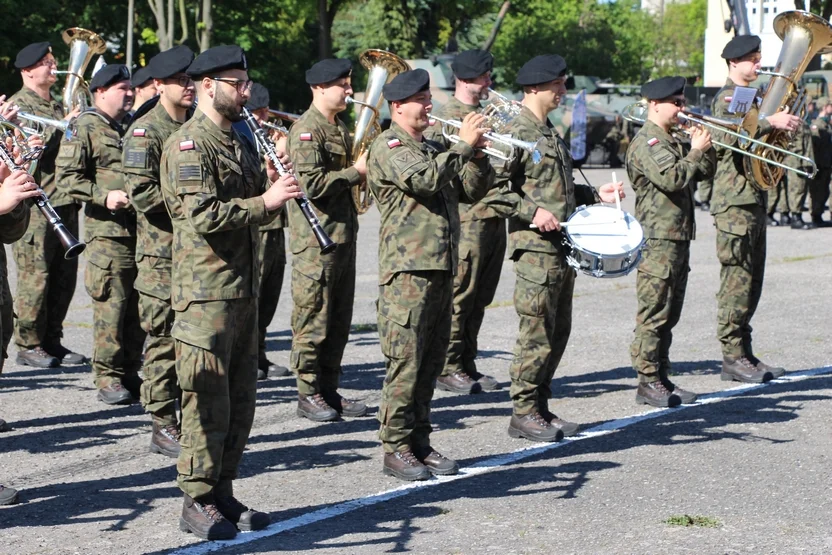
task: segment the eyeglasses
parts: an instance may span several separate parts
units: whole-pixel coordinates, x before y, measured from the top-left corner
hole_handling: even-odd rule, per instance
[[[687,103],[687,99],[669,99],[671,100],[666,100],[665,102],[674,104],[677,108],[682,108],[686,107]]]
[[[177,77],[175,76],[164,79],[165,82],[173,82],[184,88],[186,88],[193,85],[193,82],[192,78],[186,75]]]
[[[237,79],[221,78],[211,77],[212,80],[222,82],[230,85],[235,87],[240,94],[251,89],[253,82],[252,80],[241,80]]]

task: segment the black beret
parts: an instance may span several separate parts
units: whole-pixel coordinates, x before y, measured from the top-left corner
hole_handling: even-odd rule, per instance
[[[180,45],[155,55],[151,60],[148,65],[150,69],[150,76],[155,79],[163,79],[168,78],[176,74],[185,72],[194,60],[195,55],[191,49],[184,45]]]
[[[492,70],[494,60],[493,55],[489,52],[475,49],[462,52],[455,57],[451,65],[454,75],[460,79],[474,79]]]
[[[399,74],[388,83],[384,85],[382,91],[384,96],[387,101],[401,101],[417,93],[428,89],[430,84],[430,75],[425,69],[414,69]]]
[[[130,74],[128,68],[122,64],[107,64],[95,74],[90,82],[89,87],[90,91],[94,91],[100,88],[104,88],[121,81],[130,80]]]
[[[250,97],[246,103],[246,107],[250,110],[256,110],[269,107],[270,101],[270,97],[268,89],[260,83],[253,83],[250,93]]]
[[[331,58],[322,60],[313,65],[305,74],[307,84],[312,85],[317,85],[327,83],[343,77],[349,76],[352,68],[351,60]]]
[[[535,85],[552,81],[566,74],[567,66],[565,61],[560,55],[541,55],[533,58],[524,64],[518,72],[515,82],[519,85],[524,86]]]
[[[150,66],[146,66],[136,69],[133,73],[131,80],[131,86],[134,88],[139,87],[143,85],[152,78],[151,74],[151,70]]]
[[[34,65],[51,51],[51,46],[49,42],[41,42],[28,45],[19,51],[15,60],[15,67],[19,69],[30,67]]]
[[[727,43],[722,52],[721,57],[728,60],[741,58],[751,53],[760,51],[761,45],[761,40],[759,36],[753,35],[740,35],[733,38]]]
[[[683,94],[686,83],[686,78],[679,76],[672,77],[664,77],[645,83],[641,88],[641,96],[649,100],[660,100],[675,95]]]
[[[236,69],[247,70],[248,68],[244,51],[238,45],[223,45],[210,48],[197,56],[188,68],[186,73],[193,77],[197,77],[230,69]]]

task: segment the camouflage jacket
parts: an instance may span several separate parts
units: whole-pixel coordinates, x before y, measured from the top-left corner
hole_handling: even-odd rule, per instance
[[[695,226],[693,188],[697,182],[713,177],[716,165],[716,157],[713,147],[704,153],[696,149],[691,149],[689,143],[679,141],[649,119],[635,137],[627,150],[626,163],[628,175],[636,194],[635,216],[643,228],[645,238],[677,240],[695,240]]]
[[[276,215],[268,213],[260,196],[266,189],[268,182],[253,145],[235,131],[225,132],[198,109],[193,117],[170,136],[163,148],[160,172],[162,194],[173,224],[173,264],[171,301],[174,310],[184,311],[191,302],[257,297],[259,285],[259,268],[258,264],[259,226]]]
[[[62,142],[56,164],[58,186],[76,200],[85,202],[85,226],[87,241],[99,237],[125,237],[136,236],[136,215],[131,206],[112,212],[105,206],[109,191],[120,190],[125,191],[124,177],[121,166],[123,129],[118,123],[99,111],[86,111],[77,118],[77,135],[70,140]]]
[[[818,168],[827,168],[832,167],[832,127],[828,117],[818,117],[811,122],[811,129],[812,144],[814,155],[814,159]]]
[[[55,180],[56,166],[56,159],[64,132],[52,126],[44,126],[42,137],[45,149],[38,161],[37,167],[33,177],[47,195],[53,207],[65,206],[75,202],[65,191],[57,190]],[[31,89],[24,87],[8,100],[19,106],[20,111],[51,119],[61,120],[65,117],[62,105],[53,99],[47,102]],[[24,120],[22,126],[29,126],[34,125]]]
[[[278,229],[282,229],[288,226],[288,209],[285,207],[279,211],[277,216],[270,221],[263,224],[258,228],[262,233]],[[246,122],[242,121],[232,124],[232,128],[236,129],[241,135],[250,139],[254,146],[261,164],[265,171],[265,153],[261,151],[260,146],[254,138]]]
[[[743,166],[744,155],[720,146],[714,145],[717,157],[717,166],[711,203],[711,214],[719,214],[734,206],[758,205],[766,207],[766,194],[754,187],[750,181],[746,178]],[[729,113],[728,110],[735,86],[732,80],[728,78],[725,85],[716,95],[712,104],[712,112],[714,116],[722,118],[730,118],[743,117],[745,113]],[[713,139],[732,146],[736,146],[737,138],[721,132],[712,132]],[[759,123],[758,135],[768,133],[772,126],[763,118]],[[755,105],[751,110],[757,110]]]
[[[21,202],[10,212],[0,216],[0,242],[7,244],[13,243],[20,239],[25,235],[30,219],[30,208],[27,202]],[[14,303],[10,295],[6,296],[9,291],[7,280],[8,272],[8,264],[6,250],[0,246],[0,306],[10,306]],[[11,330],[3,330],[11,337]],[[2,364],[0,364],[0,372],[2,372]]]
[[[429,141],[418,142],[394,122],[390,128],[379,135],[370,146],[368,160],[368,181],[381,215],[378,263],[380,284],[387,284],[398,271],[443,270],[455,273],[458,264],[459,216],[458,204],[461,198],[472,203],[483,197],[494,182],[494,172],[487,158],[474,159],[475,150],[462,141],[446,152],[441,144]]]
[[[524,150],[517,150],[515,158],[497,169],[497,185],[500,189],[501,201],[512,208],[509,223],[509,241],[508,252],[513,257],[517,251],[530,251],[550,253],[561,253],[562,236],[560,232],[543,232],[529,228],[538,206],[548,210],[560,221],[566,221],[579,205],[593,204],[601,200],[594,188],[587,185],[575,185],[572,175],[572,160],[569,149],[548,121],[542,122],[525,105],[521,113],[507,127],[504,133],[520,140],[533,142],[543,138],[538,147],[542,158],[539,164],[534,164],[531,154]]]
[[[138,259],[143,255],[170,259],[173,236],[172,224],[165,206],[160,185],[160,165],[163,146],[165,142],[182,124],[171,117],[160,101],[153,109],[136,121],[132,123],[125,136],[122,163],[127,189],[132,205],[137,211],[138,228],[136,253]]]
[[[361,182],[360,174],[352,166],[351,156],[352,142],[347,127],[336,117],[336,124],[330,124],[322,113],[313,105],[290,128],[287,144],[288,154],[292,161],[299,185],[310,200],[325,231],[335,243],[346,243],[355,241],[358,229],[357,213],[352,200],[351,187]],[[290,240],[291,251],[296,254],[310,247],[319,248],[318,242],[296,202],[289,204]]]
[[[500,202],[500,193],[498,189],[490,189],[483,199],[474,203],[467,203],[460,199],[459,208],[460,222],[483,220],[496,217],[508,217],[511,211]],[[473,106],[465,104],[452,96],[451,99],[439,109],[434,111],[438,117],[445,119],[453,119],[461,121],[469,113],[473,111],[481,111],[482,105]],[[447,150],[453,144],[443,136],[441,124],[435,123],[425,133],[425,138],[443,144]],[[456,130],[451,130],[456,134]]]

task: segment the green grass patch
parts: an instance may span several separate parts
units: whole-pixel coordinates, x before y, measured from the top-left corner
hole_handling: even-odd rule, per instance
[[[360,324],[355,324],[351,325],[350,332],[354,333],[377,332],[378,331],[376,323],[364,323]]]
[[[718,519],[710,517],[697,515],[688,515],[674,515],[665,520],[664,523],[671,526],[691,527],[692,526],[708,528],[716,528],[721,526],[721,523]]]
[[[64,326],[71,327],[84,328],[89,329],[93,328],[93,324],[84,322],[70,322],[66,321],[65,323],[64,321]]]
[[[498,301],[491,304],[486,307],[486,309],[491,309],[505,307],[514,305],[514,301],[512,300],[505,300],[501,301]]]

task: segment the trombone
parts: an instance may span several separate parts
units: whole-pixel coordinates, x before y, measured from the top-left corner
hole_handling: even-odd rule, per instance
[[[510,136],[489,132],[482,136],[487,140],[508,147],[512,149],[516,148],[527,151],[531,154],[533,163],[537,164],[543,159],[539,149],[539,144],[545,139],[541,138],[534,142],[529,142],[516,139]],[[462,123],[458,120],[453,120],[443,119],[429,113],[430,120],[434,120],[442,124],[442,134],[448,142],[457,143],[460,139],[457,134],[451,134],[446,131],[445,126],[449,126],[458,129],[462,128]],[[506,161],[511,161],[514,157],[513,152],[507,155],[502,151],[497,148],[486,147],[481,150],[491,157]]]
[[[810,158],[750,137],[749,133],[742,126],[743,118],[727,119],[695,114],[681,109],[676,117],[688,126],[695,125],[713,130],[737,138],[739,147],[712,139],[713,144],[763,162],[795,173],[809,179],[814,178],[817,173],[816,163]],[[809,172],[765,157],[745,149],[753,145],[758,152],[767,150],[796,158],[802,162],[802,166],[809,166]],[[621,113],[622,117],[630,122],[642,125],[646,122],[646,106],[641,101],[627,106]]]
[[[17,117],[37,126],[32,128],[22,127],[23,131],[32,134],[42,134],[43,127],[53,127],[61,130],[64,134],[64,140],[70,140],[76,134],[75,117],[68,121],[48,118],[25,112],[18,112]]]

